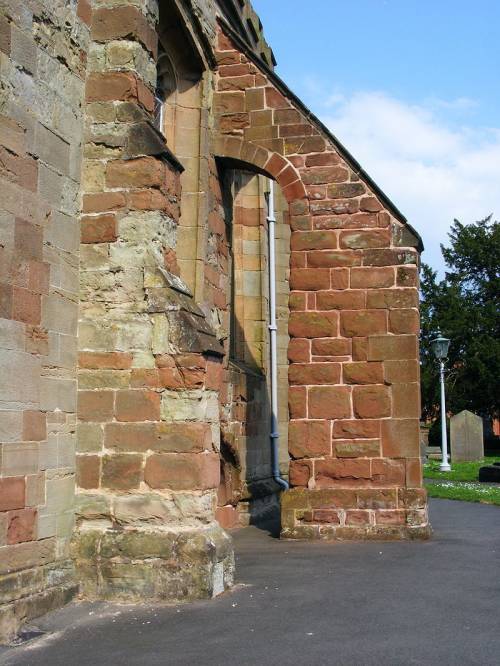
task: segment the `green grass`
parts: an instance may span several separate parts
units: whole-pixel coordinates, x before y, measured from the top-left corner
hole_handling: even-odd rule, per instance
[[[454,481],[478,481],[479,468],[486,465],[490,465],[494,462],[500,462],[500,457],[487,457],[482,460],[475,462],[451,462],[451,472],[441,472],[439,469],[440,461],[436,460],[432,460],[424,465],[424,478]]]
[[[436,480],[434,482],[425,484],[430,497],[493,504],[500,506],[500,484],[496,487],[477,482],[479,467],[500,461],[500,457],[489,457],[477,462],[467,462],[451,463],[451,472],[440,472],[439,467],[440,461],[431,460],[424,465],[424,478]]]
[[[492,487],[476,482],[462,482],[445,481],[429,484],[425,484],[429,497],[434,497],[455,500],[492,504],[500,506],[500,487]]]

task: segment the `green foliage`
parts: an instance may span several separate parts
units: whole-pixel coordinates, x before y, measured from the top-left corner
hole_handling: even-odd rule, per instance
[[[500,416],[500,224],[490,218],[465,226],[455,219],[449,234],[450,247],[440,246],[447,268],[444,280],[437,280],[437,273],[423,263],[421,279],[421,360],[422,412],[424,418],[435,418],[439,410],[439,391],[438,366],[432,352],[430,344],[438,329],[451,340],[447,369],[447,408],[454,414],[466,409],[483,416],[496,417]]]

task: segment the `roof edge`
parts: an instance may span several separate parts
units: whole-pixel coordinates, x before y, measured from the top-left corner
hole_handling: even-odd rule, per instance
[[[418,241],[417,251],[423,252],[424,248],[422,238],[403,214],[339,140],[287,85],[280,77],[259,58],[255,55],[240,36],[222,16],[218,16],[218,20],[224,28],[227,34],[253,63],[263,71],[278,89],[296,105],[312,124],[316,126],[332,143],[356,174],[364,180],[396,218],[402,223],[414,234]]]

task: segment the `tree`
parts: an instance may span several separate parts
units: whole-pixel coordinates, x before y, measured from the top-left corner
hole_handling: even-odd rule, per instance
[[[424,418],[435,418],[439,409],[438,367],[429,343],[438,330],[451,340],[447,369],[447,407],[453,414],[465,409],[490,418],[500,417],[500,224],[490,217],[467,226],[455,220],[449,233],[450,247],[440,246],[446,267],[444,280],[437,280],[437,273],[426,264],[422,264],[421,285],[421,358],[422,414]]]

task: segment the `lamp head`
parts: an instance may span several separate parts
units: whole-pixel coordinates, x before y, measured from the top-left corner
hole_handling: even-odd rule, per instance
[[[442,336],[438,329],[437,336],[431,342],[432,349],[435,356],[440,362],[447,358],[450,343],[450,339],[446,338]]]

